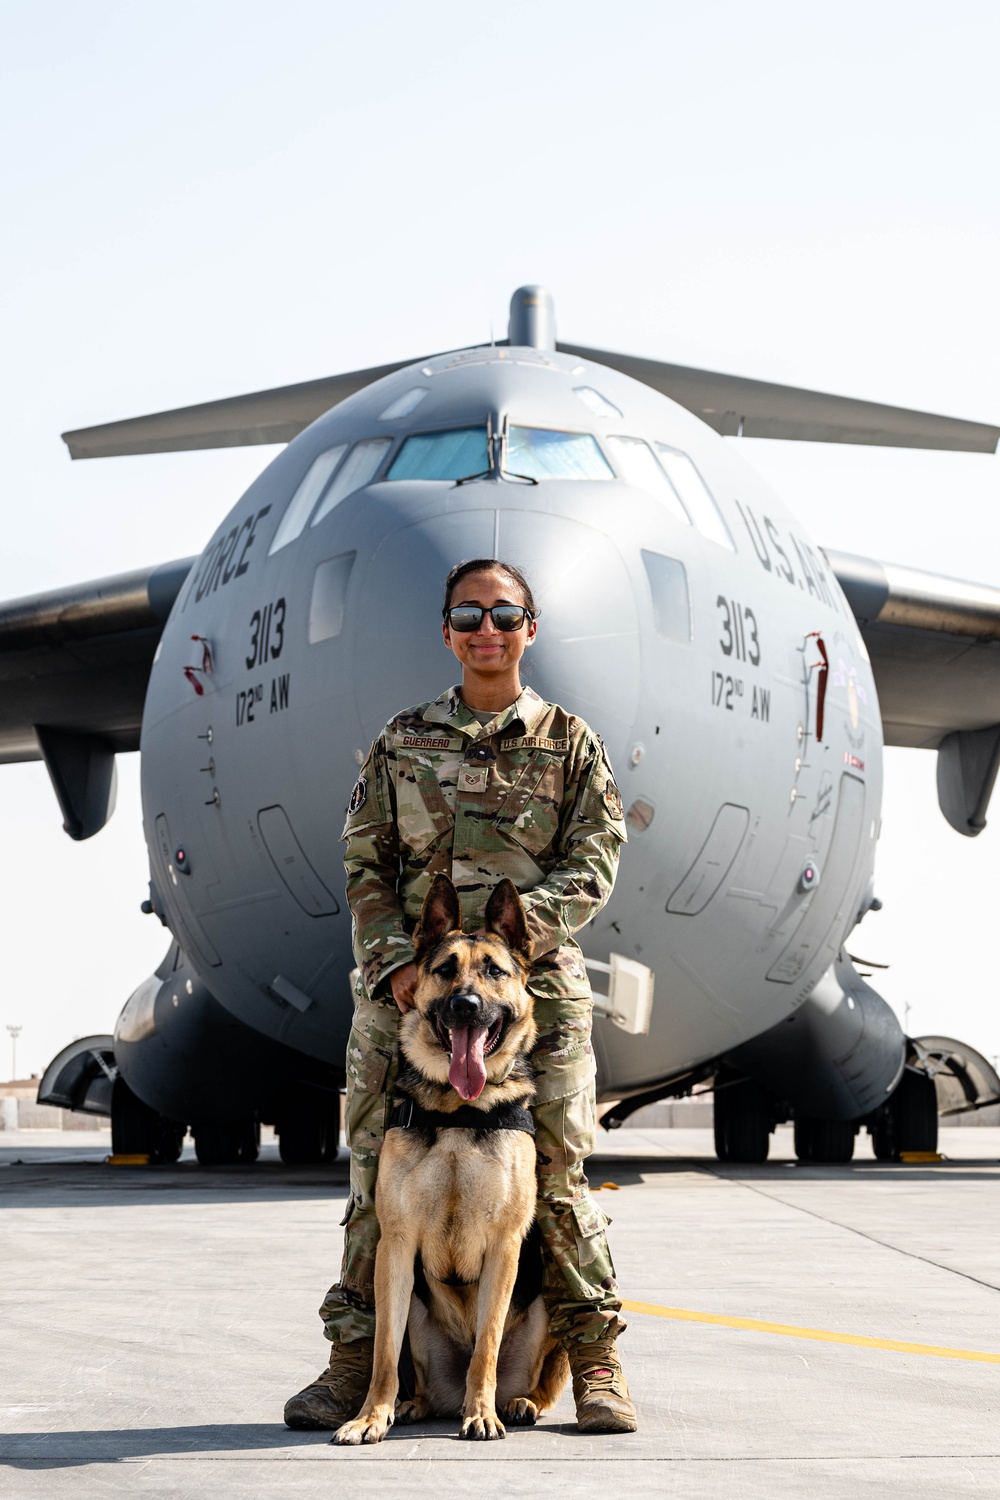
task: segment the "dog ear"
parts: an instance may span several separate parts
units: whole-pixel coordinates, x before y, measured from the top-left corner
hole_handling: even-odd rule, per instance
[[[517,890],[511,880],[503,878],[492,891],[485,910],[485,929],[499,936],[510,950],[521,957],[526,963],[530,962],[533,944],[528,932],[526,915]]]
[[[462,922],[459,899],[453,884],[447,875],[439,874],[435,877],[424,903],[414,940],[418,956],[437,945],[449,933],[461,930]]]

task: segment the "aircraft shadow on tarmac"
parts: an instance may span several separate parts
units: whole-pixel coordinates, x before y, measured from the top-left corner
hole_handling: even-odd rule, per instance
[[[18,1469],[60,1469],[144,1458],[205,1454],[237,1454],[254,1451],[325,1446],[331,1456],[370,1451],[370,1449],[338,1449],[331,1444],[329,1432],[293,1432],[279,1422],[271,1423],[210,1423],[194,1425],[96,1430],[47,1431],[43,1433],[0,1434],[0,1465]],[[451,1419],[392,1428],[384,1440],[386,1444],[423,1438],[461,1442],[455,1421]],[[547,1435],[579,1437],[575,1422],[545,1421],[544,1430]],[[518,1435],[530,1439],[529,1431]]]
[[[347,1194],[348,1182],[347,1160],[325,1167],[292,1168],[277,1163],[207,1170],[188,1163],[169,1168],[111,1168],[95,1162],[32,1163],[26,1151],[23,1163],[2,1168],[2,1181],[8,1201],[55,1208],[108,1206],[125,1198],[136,1204],[154,1204],[169,1195],[176,1204],[267,1201],[308,1201],[328,1197],[332,1205]],[[610,1182],[617,1188],[639,1187],[647,1177],[696,1172],[733,1182],[760,1182],[775,1186],[788,1181],[869,1181],[925,1183],[948,1181],[996,1181],[998,1163],[981,1159],[952,1160],[934,1166],[904,1165],[863,1160],[840,1166],[804,1164],[780,1159],[758,1165],[722,1164],[705,1157],[615,1157],[596,1154],[587,1164],[591,1187],[611,1204],[614,1189],[601,1186]]]
[[[328,1196],[332,1203],[346,1196],[349,1182],[347,1161],[326,1167],[249,1166],[207,1170],[196,1166],[137,1168],[112,1168],[93,1162],[32,1163],[26,1152],[23,1163],[2,1168],[0,1174],[6,1198],[45,1207],[99,1207],[121,1202],[124,1197],[135,1204],[153,1204],[168,1196],[176,1204],[204,1204],[221,1202],[278,1201],[310,1201]]]

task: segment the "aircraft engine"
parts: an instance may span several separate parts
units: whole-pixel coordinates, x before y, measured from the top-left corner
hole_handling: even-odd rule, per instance
[[[336,1155],[339,1130],[339,1076],[331,1067],[258,1035],[223,1008],[197,976],[175,942],[156,971],[134,991],[119,1017],[114,1036],[114,1057],[119,1073],[111,1103],[114,1145],[156,1157],[177,1156],[164,1148],[163,1127],[166,1121],[182,1134],[190,1125],[200,1160],[210,1165],[255,1159],[261,1119],[278,1127],[283,1159],[291,1161],[330,1159]]]
[[[858,973],[850,959],[843,952],[792,1016],[734,1052],[734,1061],[748,1069],[792,1109],[794,1115],[842,1121],[858,1120],[883,1104],[899,1082],[906,1058],[906,1038],[891,1007]]]

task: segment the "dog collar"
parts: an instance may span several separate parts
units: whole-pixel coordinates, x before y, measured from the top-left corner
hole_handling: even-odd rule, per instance
[[[500,1102],[487,1111],[464,1104],[452,1112],[427,1110],[409,1095],[396,1096],[387,1128],[420,1129],[472,1129],[480,1133],[502,1130],[516,1130],[535,1136],[535,1125],[530,1111],[515,1101]]]

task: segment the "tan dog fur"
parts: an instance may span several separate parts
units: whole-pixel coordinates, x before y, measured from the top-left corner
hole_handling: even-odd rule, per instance
[[[511,1305],[522,1247],[533,1221],[537,1194],[534,1137],[518,1130],[438,1129],[431,1144],[420,1130],[393,1128],[387,1132],[380,1160],[376,1201],[381,1234],[375,1266],[376,1331],[372,1382],[359,1416],[336,1431],[334,1443],[380,1442],[394,1421],[415,1422],[433,1416],[461,1416],[463,1438],[504,1438],[504,1422],[530,1424],[557,1399],[568,1378],[568,1361],[562,1346],[552,1338],[540,1294],[523,1306]],[[416,938],[419,977],[414,1007],[400,1022],[400,1046],[406,1066],[400,1082],[424,1109],[450,1113],[465,1102],[449,1082],[450,1055],[441,1041],[438,1017],[451,996],[473,992],[507,1018],[496,1047],[485,1056],[486,1084],[474,1105],[487,1111],[502,1100],[530,1106],[534,1086],[525,1060],[537,1035],[525,982],[531,950],[523,908],[510,880],[501,881],[489,899],[482,934],[462,935],[458,896],[446,876],[437,876],[425,902]],[[415,1397],[397,1406],[399,1356],[407,1324],[416,1375]],[[413,1292],[418,1256],[426,1282],[424,1300]]]

